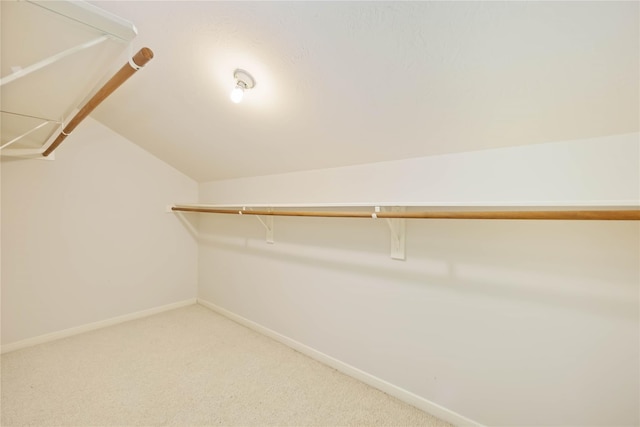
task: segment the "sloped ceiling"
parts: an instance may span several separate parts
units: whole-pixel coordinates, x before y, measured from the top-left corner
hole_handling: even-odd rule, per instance
[[[90,2],[135,23],[139,31],[133,50],[147,45],[155,52],[155,59],[94,111],[93,117],[198,181],[203,181],[332,167],[421,156],[637,132],[639,127],[639,69],[640,45],[639,2],[145,2]],[[229,94],[234,85],[233,72],[237,68],[247,69],[258,83],[241,104],[230,103]]]

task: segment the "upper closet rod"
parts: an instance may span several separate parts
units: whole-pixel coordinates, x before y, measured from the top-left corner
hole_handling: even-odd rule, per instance
[[[153,52],[148,47],[143,47],[118,72],[92,97],[70,121],[54,141],[42,154],[45,158],[50,155],[78,125],[87,116],[106,98],[138,70],[153,58]]]
[[[262,210],[238,210],[183,206],[178,206],[171,207],[171,211],[193,212],[227,214],[279,216],[322,217],[367,218],[408,219],[491,219],[514,220],[640,220],[640,210],[570,210],[548,211],[433,211],[399,212],[388,211],[382,212],[324,211],[284,211]]]

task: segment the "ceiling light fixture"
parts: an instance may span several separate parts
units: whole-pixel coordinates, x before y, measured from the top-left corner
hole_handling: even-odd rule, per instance
[[[242,101],[245,89],[252,89],[255,85],[255,81],[249,73],[244,70],[240,69],[236,69],[234,72],[234,77],[236,81],[236,85],[230,94],[230,98],[234,103],[238,103]]]

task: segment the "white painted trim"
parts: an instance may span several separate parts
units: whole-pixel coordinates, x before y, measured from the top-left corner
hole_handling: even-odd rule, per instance
[[[474,421],[444,407],[359,369],[343,362],[290,338],[205,300],[198,298],[197,303],[214,311],[240,324],[278,341],[292,348],[297,351],[310,357],[356,379],[435,416],[443,420],[458,426],[464,426],[483,427],[480,423]]]
[[[195,297],[190,299],[165,305],[124,315],[75,327],[34,337],[1,346],[1,354],[63,338],[98,329],[114,325],[128,321],[146,317],[163,312],[198,303]]]

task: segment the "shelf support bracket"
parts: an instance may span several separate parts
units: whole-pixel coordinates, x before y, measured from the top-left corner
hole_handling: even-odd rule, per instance
[[[55,123],[60,124],[62,123],[57,121],[51,120],[46,120],[35,127],[20,135],[7,142],[1,146],[0,145],[0,150],[2,150],[14,143],[34,132],[38,130],[51,123]]]
[[[400,218],[385,218],[390,231],[390,255],[392,259],[401,260],[405,260],[406,258],[405,250],[406,246],[406,219]],[[407,209],[403,207],[393,207],[389,210],[393,212],[403,212]],[[379,212],[380,208],[376,206],[376,211]]]
[[[260,215],[254,215],[257,219],[264,227],[266,231],[266,242],[269,244],[274,244],[274,220],[273,216],[267,216],[263,219]],[[246,211],[248,209],[245,207],[243,207],[242,211]],[[253,210],[250,207],[249,210]]]
[[[15,72],[0,79],[0,86],[2,86],[27,75],[56,62],[79,51],[92,47],[109,39],[109,36],[104,35],[56,54],[24,68],[18,69]]]

